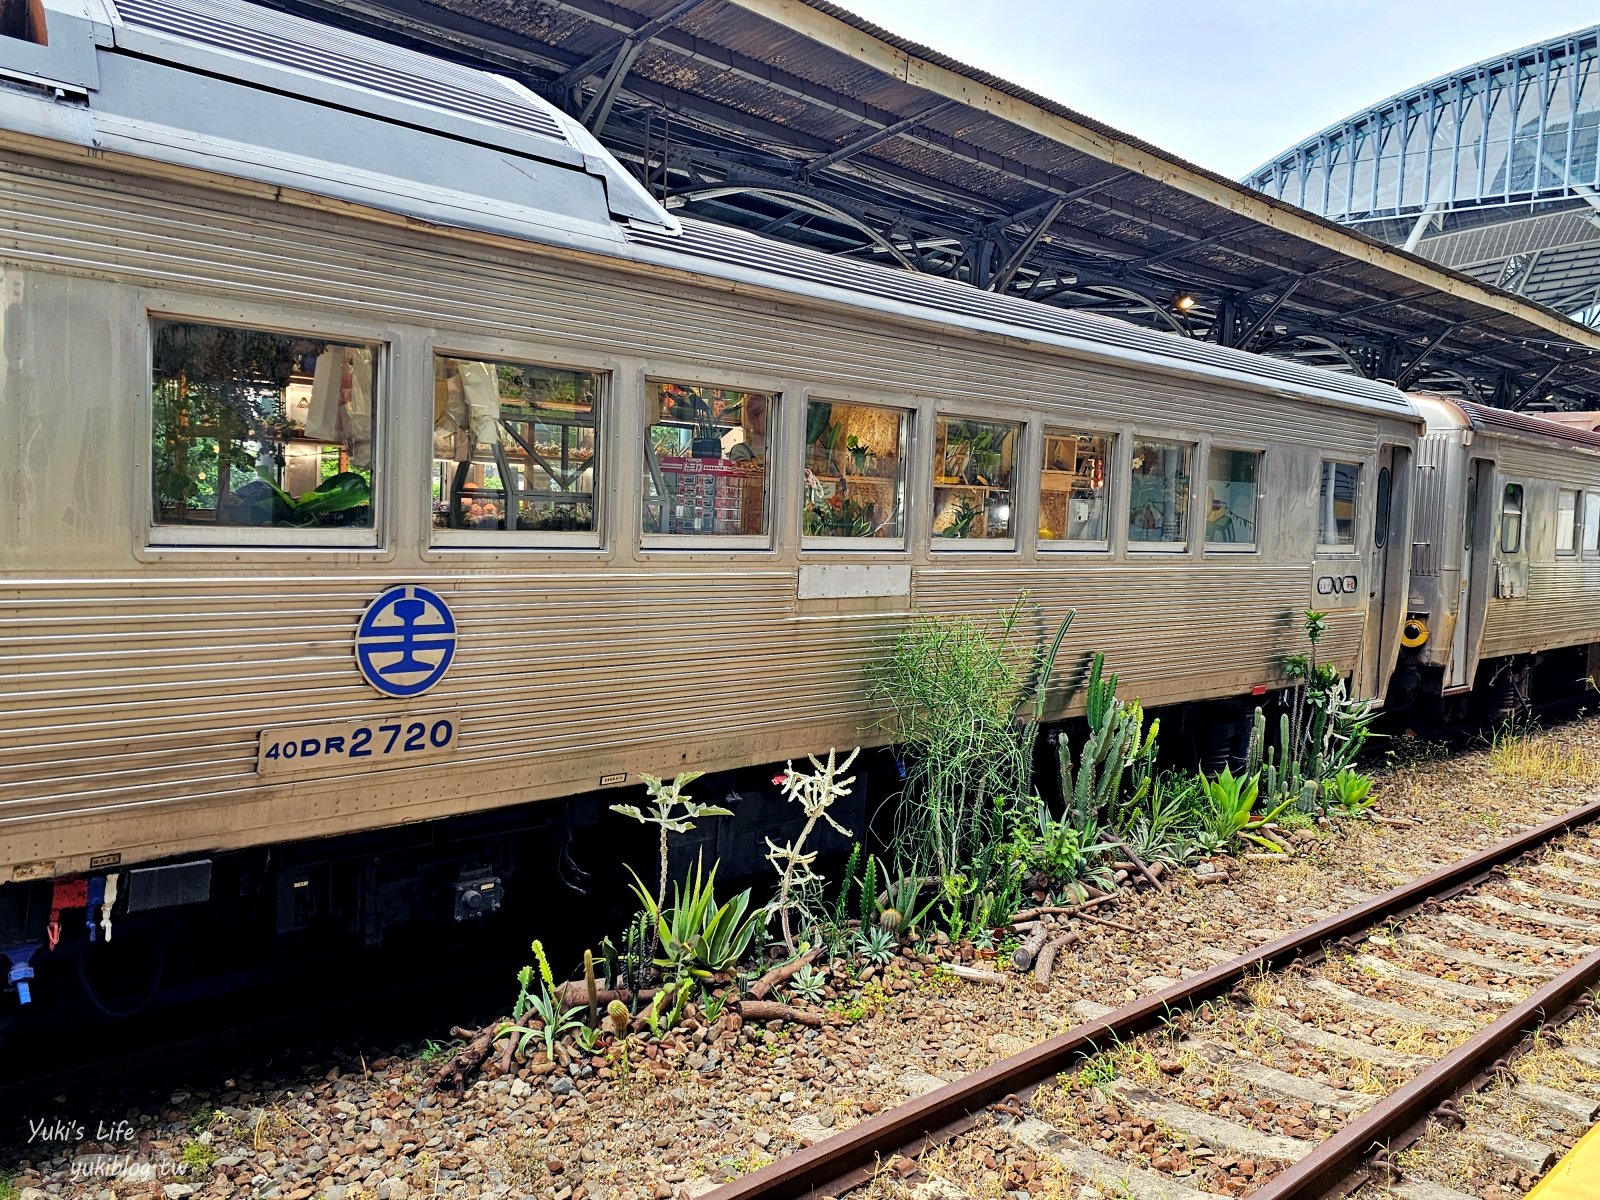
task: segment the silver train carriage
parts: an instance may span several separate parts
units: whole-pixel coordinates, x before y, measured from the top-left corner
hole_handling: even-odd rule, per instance
[[[391,915],[439,901],[458,918],[494,908],[507,867],[498,840],[559,798],[631,799],[641,772],[724,771],[886,738],[865,700],[865,671],[912,611],[984,613],[1031,592],[1042,628],[1077,609],[1055,715],[1088,648],[1100,649],[1147,706],[1227,702],[1278,687],[1308,606],[1332,614],[1323,650],[1367,697],[1385,693],[1406,608],[1416,410],[1396,389],[675,219],[576,123],[514,82],[230,0],[43,0],[0,35],[0,528],[4,689],[0,696],[0,948],[25,999],[33,966],[88,945],[93,930],[229,903],[263,905],[268,931],[289,932],[340,914],[371,940]],[[379,876],[360,838],[389,834]]]
[[[1535,668],[1548,668],[1555,688],[1600,677],[1600,580],[1600,434],[1589,428],[1430,395],[1412,396],[1427,423],[1416,461],[1414,546],[1403,657],[1391,697],[1397,705],[1421,696],[1480,700],[1506,713],[1525,707],[1530,701]]]

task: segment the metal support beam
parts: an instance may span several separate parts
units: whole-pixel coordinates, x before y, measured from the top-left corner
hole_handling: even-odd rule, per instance
[[[589,100],[579,115],[580,123],[597,136],[602,132],[623,82],[632,68],[634,62],[643,48],[644,42],[628,41],[617,53],[602,83]]]
[[[956,106],[956,101],[946,100],[934,104],[918,113],[886,126],[847,143],[830,153],[803,163],[798,173],[801,178],[808,178],[813,173],[827,169],[850,157],[922,124],[933,117]]]
[[[1396,379],[1395,386],[1401,390],[1405,390],[1411,386],[1421,374],[1421,369],[1428,357],[1453,333],[1463,325],[1471,322],[1463,322],[1448,326],[1429,342]]]
[[[1516,397],[1507,407],[1513,411],[1519,411],[1561,370],[1570,365],[1567,361],[1556,363],[1538,377],[1520,393]]]
[[[610,47],[591,55],[561,75],[551,86],[551,91],[559,95],[581,84],[584,80],[623,55],[629,46],[644,44],[679,20],[704,0],[681,0],[678,4],[663,14],[639,26]]]
[[[1261,332],[1266,329],[1282,307],[1306,280],[1304,276],[1293,280],[1282,290],[1265,311],[1239,338],[1236,344],[1240,349],[1246,349]]]
[[[999,293],[1008,289],[1022,265],[1032,256],[1044,235],[1066,206],[1068,201],[1064,196],[1053,204],[987,283],[987,290]]]

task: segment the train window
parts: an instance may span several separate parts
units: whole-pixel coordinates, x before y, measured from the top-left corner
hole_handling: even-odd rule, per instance
[[[1044,453],[1038,535],[1041,544],[1047,543],[1104,549],[1109,540],[1109,472],[1113,443],[1112,436],[1046,428],[1044,432]]]
[[[289,540],[289,534],[240,534],[237,530],[294,530],[293,539],[352,544],[374,544],[373,483],[378,347],[366,343],[160,318],[152,323],[153,485],[154,520],[164,536],[179,542]]]
[[[1522,540],[1524,488],[1520,484],[1507,484],[1504,489],[1502,502],[1500,544],[1502,552],[1509,554],[1516,554],[1521,548]]]
[[[1583,551],[1585,555],[1600,555],[1600,493],[1586,491],[1584,495],[1583,516]]]
[[[432,492],[435,541],[475,540],[485,531],[594,534],[598,488],[597,396],[601,379],[593,373],[440,354],[435,356]],[[473,531],[464,539],[449,536],[455,530]]]
[[[655,380],[649,384],[646,407],[643,531],[647,535],[734,537],[766,536],[770,429],[775,397],[760,393]]]
[[[1579,492],[1575,490],[1560,489],[1557,498],[1556,551],[1558,555],[1571,555],[1577,552],[1579,533]]]
[[[1257,539],[1258,482],[1261,455],[1257,452],[1222,448],[1213,446],[1208,459],[1207,507],[1205,536],[1208,549],[1254,549]]]
[[[1012,538],[1012,486],[1019,426],[942,416],[936,420],[933,535],[939,539],[995,540]]]
[[[1478,476],[1474,473],[1469,477],[1466,490],[1465,509],[1463,520],[1463,545],[1465,550],[1470,551],[1474,548],[1475,540],[1478,497]]]
[[[1128,530],[1130,549],[1183,549],[1187,547],[1191,476],[1191,445],[1138,439],[1132,445]]]
[[[1374,548],[1383,549],[1389,540],[1392,509],[1392,475],[1389,467],[1385,466],[1379,469],[1377,480],[1373,536]]]
[[[909,420],[908,411],[883,407],[812,400],[807,404],[807,438],[803,527],[807,538],[846,538],[899,539],[903,537],[905,447]]]
[[[1322,465],[1319,489],[1318,516],[1318,544],[1325,547],[1354,546],[1358,488],[1360,468],[1358,464],[1324,461]]]

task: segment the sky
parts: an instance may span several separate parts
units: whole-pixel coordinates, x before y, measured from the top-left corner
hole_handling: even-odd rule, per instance
[[[1477,61],[1597,23],[1600,11],[1592,0],[1062,0],[839,0],[843,7],[891,31],[1040,93],[1085,114],[1228,177],[1240,177],[1292,145],[1385,97]]]

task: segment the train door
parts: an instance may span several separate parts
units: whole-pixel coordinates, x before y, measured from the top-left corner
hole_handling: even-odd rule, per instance
[[[1409,523],[1404,519],[1409,510],[1406,485],[1410,452],[1403,447],[1385,446],[1379,450],[1368,588],[1368,611],[1369,651],[1366,655],[1362,695],[1383,696],[1396,657],[1405,613],[1405,546],[1395,549],[1395,542],[1409,539]]]
[[[1488,548],[1480,548],[1479,513],[1480,503],[1490,484],[1490,464],[1479,458],[1469,461],[1461,528],[1462,548],[1456,613],[1452,630],[1452,642],[1443,684],[1446,692],[1469,687],[1472,681],[1471,658],[1473,612],[1475,593],[1475,566],[1482,554],[1489,553]]]

